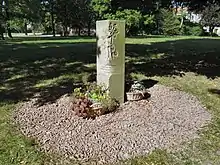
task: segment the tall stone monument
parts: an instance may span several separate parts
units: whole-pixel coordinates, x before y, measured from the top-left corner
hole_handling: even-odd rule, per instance
[[[97,84],[99,85],[103,85],[107,88],[108,88],[110,96],[122,103],[124,102],[124,98],[125,70],[125,21],[113,20],[105,20],[101,21],[97,21],[96,24],[97,46]]]

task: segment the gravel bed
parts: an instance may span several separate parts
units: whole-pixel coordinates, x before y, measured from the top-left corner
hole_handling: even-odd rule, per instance
[[[134,102],[128,102],[122,105],[117,112],[105,115],[93,120],[86,120],[75,116],[70,107],[69,96],[64,96],[55,103],[46,105],[39,107],[35,106],[35,100],[20,104],[14,114],[14,119],[22,133],[27,136],[34,138],[39,142],[42,149],[48,152],[59,153],[84,162],[94,160],[100,163],[112,163],[119,160],[123,160],[137,156],[145,155],[157,148],[162,149],[169,149],[182,143],[198,137],[197,131],[207,124],[211,120],[211,116],[194,96],[160,85],[156,85],[149,89],[152,98],[149,101],[145,100]]]

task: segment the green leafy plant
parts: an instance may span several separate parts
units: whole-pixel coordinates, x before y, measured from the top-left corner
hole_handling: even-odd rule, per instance
[[[204,35],[204,30],[200,24],[187,21],[185,21],[184,25],[181,30],[183,35],[189,35],[196,36],[200,36]]]
[[[73,94],[75,98],[81,98],[85,97],[84,92],[83,94],[82,88],[75,88]]]
[[[87,84],[86,91],[86,97],[87,95],[89,99],[90,98],[93,102],[100,102],[102,100],[107,98],[108,94],[108,90],[104,88],[104,86],[93,84],[89,84],[88,86]]]
[[[128,9],[124,9],[126,10],[121,10],[115,11],[117,12],[113,14],[111,13],[106,14],[105,17],[107,19],[124,20],[126,21],[126,31],[127,35],[136,35],[138,34],[142,19],[142,15],[140,11]]]
[[[84,89],[80,88],[78,88],[74,89],[74,93],[73,94],[74,98],[72,102],[72,108],[75,112],[77,116],[85,118],[94,118],[97,116],[103,115],[103,114],[111,112],[115,110],[116,110],[119,105],[117,101],[113,98],[111,98],[109,94],[107,89],[104,88],[104,86],[100,86],[95,84],[87,84],[85,88]]]

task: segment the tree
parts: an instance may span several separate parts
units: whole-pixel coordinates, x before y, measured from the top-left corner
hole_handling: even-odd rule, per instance
[[[40,1],[38,0],[15,0],[1,0],[1,7],[2,23],[5,27],[6,31],[7,29],[8,36],[12,38],[12,34],[11,33],[12,29],[12,25],[15,26],[19,25],[19,27],[21,23],[24,23],[24,30],[26,26],[27,28],[27,23],[33,23],[39,21],[40,17],[39,14],[40,8]]]
[[[56,0],[43,0],[41,1],[42,7],[42,12],[41,17],[43,21],[42,22],[44,25],[45,30],[46,30],[48,34],[50,30],[49,29],[51,28],[53,36],[55,37],[56,33],[55,24],[55,17],[56,13],[55,12],[55,6]]]
[[[24,0],[19,0],[21,1],[17,1],[16,5],[18,8],[18,12],[21,13],[20,18],[23,19],[24,23],[25,31],[27,31],[27,24],[29,23],[33,25],[33,24],[38,23],[41,21],[40,10],[41,12],[41,2],[38,0],[28,0],[30,1]],[[15,15],[15,18],[19,17],[17,16],[19,15]]]
[[[220,6],[217,4],[215,4],[209,3],[205,9],[201,12],[202,16],[201,20],[201,24],[204,26],[208,26],[209,28],[209,33],[210,31],[211,35],[213,35],[213,31],[215,27],[220,25]]]
[[[68,27],[72,26],[71,25],[71,21],[72,23],[76,17],[74,10],[76,11],[75,5],[75,1],[73,0],[67,0],[69,1],[63,0],[57,0],[55,6],[55,8],[57,16],[57,20],[62,23],[63,27],[63,32],[65,37],[66,36],[68,35]]]
[[[51,21],[52,26],[53,36],[55,37],[56,34],[55,29],[54,15],[54,7],[55,3],[54,0],[49,0],[50,7]]]
[[[220,0],[193,0],[189,1],[185,0],[184,2],[186,2],[190,10],[197,12],[201,12],[203,10],[207,7],[207,4],[219,4],[220,2]]]
[[[166,9],[161,9],[160,12],[161,17],[160,21],[160,25],[162,28],[163,33],[166,35],[176,35],[180,34],[180,22],[178,18],[173,12],[173,11]]]
[[[3,0],[0,0],[0,36],[3,41],[4,39],[4,21],[3,8]]]
[[[87,29],[87,35],[90,36],[91,34],[91,28],[95,26],[96,14],[93,9],[93,7],[91,3],[91,0],[84,0],[82,4],[80,5],[83,5],[83,10],[81,10],[82,16],[83,21],[84,19],[84,27],[87,27],[88,31]]]
[[[93,10],[96,14],[96,18],[97,20],[99,19],[103,19],[105,14],[110,13],[111,13],[111,0],[91,0],[91,5]]]
[[[129,35],[137,35],[140,29],[141,22],[142,20],[142,16],[141,12],[140,12],[136,10],[127,9],[120,11],[120,10],[115,12],[117,13],[113,14],[107,14],[106,13],[105,18],[110,19],[121,20],[125,20],[126,22],[126,33]]]
[[[6,27],[8,34],[8,35],[11,39],[12,37],[10,26],[10,8],[9,10],[10,7],[9,0],[4,0],[3,3],[4,8],[3,6],[5,13]]]
[[[155,15],[151,14],[146,14],[148,15],[144,15],[143,18],[143,31],[148,34],[151,34],[155,32],[156,26],[156,20]]]
[[[149,12],[149,10],[151,10],[153,6],[153,0],[111,0],[111,5],[113,12],[116,12],[118,10],[123,10],[127,9],[132,10],[137,10],[141,12],[143,14],[145,14]]]

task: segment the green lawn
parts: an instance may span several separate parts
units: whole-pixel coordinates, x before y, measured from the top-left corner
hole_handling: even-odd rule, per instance
[[[27,100],[39,93],[40,95],[39,105],[50,102],[52,102],[64,94],[72,91],[74,87],[81,85],[82,82],[90,81],[94,81],[96,70],[95,64],[96,60],[96,48],[95,39],[91,38],[17,38],[0,43],[0,117],[0,164],[10,165],[25,164],[32,165],[51,164],[72,164],[68,161],[56,155],[48,155],[40,152],[33,140],[24,138],[16,129],[10,121],[11,115],[16,103]],[[213,116],[213,120],[209,127],[200,132],[201,138],[193,141],[189,144],[184,145],[183,151],[174,153],[168,153],[167,151],[157,150],[148,156],[126,161],[125,164],[184,164],[190,165],[199,164],[220,164],[220,38],[180,37],[172,37],[168,38],[164,37],[151,36],[146,38],[131,38],[127,39],[126,52],[126,74],[131,76],[134,79],[152,79],[157,80],[161,83],[191,93],[199,98]]]

